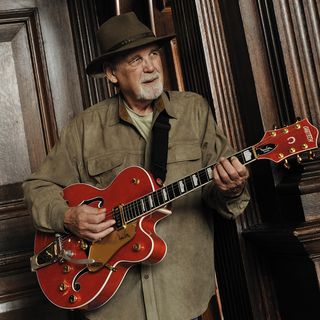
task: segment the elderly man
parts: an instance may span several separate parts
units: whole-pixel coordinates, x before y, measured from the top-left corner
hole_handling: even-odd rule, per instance
[[[114,17],[103,24],[97,33],[102,54],[88,65],[87,72],[91,75],[103,75],[119,88],[119,94],[87,109],[76,117],[61,133],[60,139],[43,164],[24,184],[25,196],[31,208],[35,225],[42,232],[69,232],[94,244],[115,232],[116,227],[114,218],[106,213],[106,207],[98,208],[88,205],[69,206],[62,196],[63,187],[79,182],[102,188],[107,186],[128,166],[140,166],[153,172],[152,156],[157,148],[163,148],[167,157],[164,171],[165,186],[213,164],[213,171],[208,170],[210,182],[192,192],[188,192],[171,203],[172,214],[157,224],[157,233],[167,244],[166,257],[157,264],[140,263],[133,266],[112,298],[98,309],[84,312],[84,317],[88,319],[185,320],[196,318],[204,312],[210,299],[215,292],[212,214],[212,208],[227,218],[233,218],[243,212],[249,200],[245,185],[248,175],[247,169],[235,157],[227,158],[233,153],[222,132],[216,125],[209,106],[201,96],[190,92],[168,92],[163,90],[163,71],[159,52],[160,48],[170,37],[155,37],[151,31],[137,19],[133,12]],[[166,117],[170,128],[163,146],[156,145],[153,127],[160,115]],[[196,187],[200,182],[192,177],[191,186]],[[183,194],[189,186],[181,184],[179,188]],[[163,181],[157,180],[161,187]],[[126,193],[125,188],[119,192]]]

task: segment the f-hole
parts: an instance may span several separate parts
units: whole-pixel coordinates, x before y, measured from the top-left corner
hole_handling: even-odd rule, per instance
[[[84,200],[79,204],[81,205],[86,204],[84,205],[89,205],[94,206],[91,204],[95,204],[93,203],[98,202],[97,206],[94,207],[102,208],[104,204],[104,201],[102,197],[95,197],[93,198]]]

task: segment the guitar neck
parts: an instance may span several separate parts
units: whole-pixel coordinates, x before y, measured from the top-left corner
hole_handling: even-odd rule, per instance
[[[125,223],[128,223],[163,206],[184,195],[202,187],[212,180],[212,174],[214,163],[194,173],[168,185],[146,195],[116,209],[117,210],[122,210],[122,216],[124,217]],[[256,160],[255,153],[255,148],[251,146],[229,157],[230,158],[233,156],[237,157],[242,164],[246,165]]]

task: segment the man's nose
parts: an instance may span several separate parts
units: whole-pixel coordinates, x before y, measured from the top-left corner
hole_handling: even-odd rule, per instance
[[[152,59],[146,58],[148,59],[144,59],[144,63],[143,70],[145,72],[153,72],[155,70],[154,61],[153,63]]]

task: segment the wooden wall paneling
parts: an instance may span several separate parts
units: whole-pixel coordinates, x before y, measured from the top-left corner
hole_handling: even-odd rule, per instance
[[[0,296],[0,319],[12,319],[19,313],[21,308],[25,308],[45,302],[43,296],[39,294],[39,290],[35,275],[30,272],[29,259],[32,253],[34,231],[30,216],[23,202],[21,183],[34,169],[38,167],[48,151],[53,145],[57,135],[47,71],[42,44],[38,13],[36,9],[21,9],[12,10],[0,10],[0,41],[1,87],[0,91],[1,125],[0,146],[1,152],[0,167],[1,171],[0,186]],[[33,311],[29,308],[29,314]]]
[[[251,61],[259,61],[251,64],[256,81],[258,99],[263,99],[274,91],[274,109],[282,124],[295,121],[295,116],[307,117],[318,127],[319,121],[318,117],[319,103],[319,76],[317,63],[319,56],[316,43],[319,43],[319,35],[315,32],[319,26],[319,10],[314,1],[257,1],[257,6],[249,1],[240,1],[241,12],[244,23]],[[319,317],[320,311],[315,302],[319,299],[319,291],[316,287],[319,277],[319,263],[318,258],[320,250],[318,231],[319,227],[319,193],[319,161],[306,161],[299,165],[292,164],[292,169],[286,172],[276,167],[272,172],[276,185],[276,200],[279,216],[275,215],[274,225],[269,225],[259,229],[254,227],[245,231],[245,236],[253,232],[250,236],[250,241],[255,242],[264,256],[272,274],[275,291],[278,301],[280,316],[286,319],[298,319],[302,317],[314,319]],[[269,82],[265,88],[259,89],[260,74],[258,68],[263,71]],[[261,47],[266,59],[257,60],[256,53],[256,47]],[[298,294],[291,292],[288,288],[289,284],[294,282],[297,289]],[[267,114],[269,110],[268,106],[264,104],[259,104],[263,114]],[[261,28],[261,37],[252,37]],[[309,274],[301,279],[300,274]],[[262,65],[268,68],[262,69]],[[272,90],[267,93],[268,88]]]
[[[78,112],[82,109],[82,98],[78,80],[78,75],[68,9],[66,0],[51,1],[45,0],[35,1],[31,0],[11,1],[0,1],[0,102],[1,115],[0,122],[0,233],[0,319],[20,319],[24,318],[41,319],[65,319],[69,316],[66,311],[58,309],[49,303],[40,291],[35,274],[30,271],[29,257],[33,254],[33,246],[34,230],[30,215],[23,202],[21,183],[28,175],[38,167],[55,142],[62,127]]]
[[[242,122],[242,128],[243,136],[246,141],[246,145],[252,145],[259,141],[266,130],[272,129],[273,125],[279,126],[279,113],[274,85],[272,81],[271,73],[265,42],[263,36],[264,32],[259,14],[254,8],[256,2],[248,1],[232,1],[226,2],[219,2],[223,26],[224,35],[228,51],[229,63],[231,65],[232,79],[238,105],[237,111],[240,115],[240,119]],[[281,166],[276,166],[272,163],[268,161],[259,161],[250,165],[251,176],[250,180],[251,206],[250,210],[238,220],[241,224],[243,230],[250,226],[264,222],[272,222],[277,220],[279,216],[278,201],[270,201],[270,198],[277,200],[274,186],[278,179],[278,174],[274,175],[274,171],[278,171]],[[246,10],[241,10],[242,3],[246,3]],[[242,11],[246,11],[246,16],[242,16]],[[248,25],[251,27],[249,34],[248,32]],[[233,128],[229,130],[237,130]]]
[[[307,1],[303,2],[297,1],[274,1],[273,5],[283,53],[285,67],[283,71],[287,74],[289,88],[292,99],[292,108],[295,115],[301,117],[306,117],[315,125],[319,128],[320,116],[320,81],[318,64],[320,55],[317,44],[319,43],[319,14],[320,10],[314,1]],[[307,161],[303,162],[297,171],[289,177],[285,177],[277,187],[284,200],[294,200],[300,203],[300,215],[296,217],[302,222],[319,220],[319,207],[317,199],[320,191],[320,177],[319,173],[320,163],[317,159],[313,162]],[[283,209],[289,220],[292,215],[291,206],[288,206]]]
[[[181,61],[181,65],[185,90],[190,90],[202,94],[211,103],[212,99],[205,61],[203,51],[203,47],[199,33],[199,28],[195,4],[192,0],[191,2],[178,0],[179,1],[172,1],[171,3],[173,18],[177,39]]]
[[[15,103],[21,104],[20,112],[25,119],[24,124],[24,130],[26,134],[28,152],[30,159],[31,170],[35,169],[41,162],[45,154],[53,145],[57,135],[54,115],[52,109],[52,104],[51,93],[47,83],[48,76],[43,66],[44,61],[43,50],[39,44],[41,34],[39,34],[39,26],[36,11],[31,9],[25,9],[17,11],[1,11],[0,13],[2,36],[7,37],[10,33],[10,29],[17,29],[10,39],[6,39],[3,45],[7,44],[11,49],[10,60],[3,60],[3,90],[11,93],[12,99],[18,99],[21,101]],[[34,127],[33,122],[41,120],[44,126],[44,140],[41,127]],[[44,152],[40,153],[36,150],[40,145]],[[18,122],[20,115],[15,115]],[[7,130],[5,126],[2,126],[3,130]],[[10,130],[5,132],[10,135]],[[35,82],[33,77],[38,80]],[[7,69],[11,66],[11,70]],[[6,83],[6,79],[10,81]],[[10,80],[7,78],[11,76]],[[10,103],[10,99],[7,103]],[[33,117],[39,117],[34,119]]]
[[[319,31],[320,27],[319,18],[319,14],[320,10],[315,1],[291,1],[286,0],[282,1],[273,1],[274,8],[285,60],[287,74],[290,86],[294,109],[296,116],[307,117],[312,120],[315,125],[320,126],[320,86],[319,65],[320,53],[319,46],[320,38]]]
[[[212,93],[216,118],[218,123],[224,130],[234,147],[239,148],[244,147],[244,143],[242,125],[240,118],[238,102],[236,98],[234,83],[232,76],[231,68],[222,23],[220,10],[218,2],[204,1],[200,6],[200,2],[196,2],[199,15],[199,19],[202,39],[204,46],[206,62],[208,69],[210,84],[210,88]]]
[[[307,117],[316,127],[320,128],[320,82],[319,65],[320,53],[319,46],[320,38],[319,34],[320,24],[320,9],[315,1],[283,1],[279,2],[275,1],[273,2],[275,14],[280,36],[287,76],[290,88],[290,93],[292,97],[294,114],[300,117]],[[313,163],[307,161],[302,164],[295,178],[285,180],[279,186],[279,191],[287,195],[295,195],[296,199],[301,201],[301,206],[303,210],[303,219],[300,221],[310,221],[319,220],[319,212],[320,208],[316,199],[320,196],[320,162],[317,158]]]
[[[98,29],[99,25],[96,6],[94,1],[82,0],[72,1],[74,0],[68,0],[68,5],[72,27],[73,36],[76,52],[78,69],[79,71],[79,80],[83,97],[85,108],[90,106],[102,100],[106,97],[114,95],[114,90],[113,86],[103,79],[92,78],[85,73],[86,66],[96,57],[99,55],[99,50],[95,35]]]
[[[206,1],[196,2],[197,6],[206,60],[213,97],[216,98],[214,107],[218,116],[218,123],[223,123],[226,133],[233,145],[237,148],[256,143],[262,136],[264,130],[263,123],[267,124],[267,130],[271,127],[270,123],[277,119],[277,113],[274,94],[270,75],[263,41],[259,42],[260,22],[257,15],[244,10],[248,18],[244,28],[238,1],[232,1],[232,3]],[[236,316],[245,319],[251,317],[260,319],[265,318],[279,319],[273,285],[270,273],[259,248],[242,236],[242,232],[248,228],[261,223],[270,212],[276,206],[276,202],[270,202],[274,185],[270,163],[255,163],[251,168],[251,179],[250,188],[252,199],[250,206],[245,214],[237,219],[236,224],[216,219],[216,232],[217,264],[221,263],[220,273],[218,277],[225,317],[232,319]],[[230,284],[231,280],[239,285],[236,289]],[[251,57],[248,51],[253,47],[254,53]],[[245,2],[246,8],[255,4]],[[237,303],[239,295],[243,305]],[[229,290],[223,291],[225,286],[229,286]],[[251,301],[246,300],[248,293]],[[219,242],[224,244],[219,247]],[[247,33],[248,29],[252,32]]]
[[[281,95],[274,91],[279,87],[275,85],[273,79],[279,78],[278,84],[281,80],[280,70],[270,69],[269,60],[272,59],[279,65],[279,55],[276,55],[275,52],[270,52],[271,48],[264,40],[266,34],[268,34],[269,38],[273,39],[273,35],[270,34],[270,14],[265,13],[264,18],[266,20],[263,25],[260,18],[261,16],[258,6],[258,2],[253,2],[245,0],[241,0],[239,3],[246,40],[248,47],[248,52],[251,64],[260,111],[264,130],[273,129],[271,128],[275,125],[279,126],[281,124],[280,117],[281,119],[277,106],[283,102],[276,101],[281,99]],[[269,47],[269,54],[267,50]],[[284,122],[288,120],[285,118]]]
[[[82,94],[79,85],[79,80],[71,29],[69,14],[67,4],[67,0],[58,0],[54,1],[42,0],[18,0],[16,1],[4,0],[0,2],[0,11],[19,10],[33,8],[37,10],[38,14],[37,26],[38,24],[37,38],[32,41],[41,43],[42,50],[44,61],[40,66],[47,70],[47,79],[42,79],[43,86],[48,79],[49,87],[46,88],[52,100],[52,109],[50,105],[46,106],[54,111],[57,132],[60,132],[61,128],[76,114],[83,109]]]

